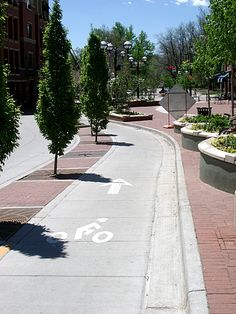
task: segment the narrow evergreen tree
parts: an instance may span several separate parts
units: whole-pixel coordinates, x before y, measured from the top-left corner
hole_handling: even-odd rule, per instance
[[[49,151],[55,155],[54,168],[54,174],[57,175],[57,160],[59,155],[63,155],[65,149],[74,136],[77,132],[77,123],[80,116],[80,111],[78,106],[75,102],[75,90],[73,82],[71,66],[69,54],[71,47],[65,30],[61,22],[62,16],[62,12],[58,0],[54,0],[52,10],[49,21],[46,27],[44,35],[44,49],[43,53],[44,59],[44,64],[42,69],[40,82],[39,85],[39,97],[37,105],[37,109],[36,118],[40,129],[44,137],[50,141],[49,147]]]
[[[0,59],[0,169],[1,171],[5,160],[10,154],[18,145],[19,133],[18,129],[19,125],[20,113],[20,109],[16,105],[14,99],[10,95],[7,86],[7,81],[9,72],[7,67],[3,63]],[[5,34],[4,30],[6,18],[6,3],[0,1],[0,47],[2,47]]]
[[[95,141],[97,144],[97,136],[101,129],[105,129],[108,122],[107,118],[109,111],[109,104],[110,98],[108,90],[108,71],[105,53],[100,46],[100,40],[95,34],[91,33],[88,42],[88,44],[83,54],[82,60],[81,75],[80,84],[81,82],[81,95],[80,99],[83,107],[88,118],[91,126],[91,131],[95,133]]]

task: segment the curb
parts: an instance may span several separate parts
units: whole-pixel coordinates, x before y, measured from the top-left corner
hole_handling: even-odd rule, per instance
[[[185,306],[184,313],[189,314],[208,314],[209,312],[207,301],[206,292],[203,276],[202,268],[194,226],[191,210],[187,193],[180,148],[177,142],[170,136],[161,131],[151,128],[134,124],[118,122],[113,122],[116,124],[124,125],[138,129],[142,129],[158,135],[165,139],[173,146],[176,153],[176,158],[175,162],[177,171],[176,180],[179,210],[179,224],[181,244],[185,286]]]

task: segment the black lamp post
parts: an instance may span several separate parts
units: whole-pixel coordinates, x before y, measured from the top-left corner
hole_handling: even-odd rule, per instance
[[[137,60],[136,62],[132,56],[130,56],[129,59],[130,64],[133,66],[135,66],[136,70],[137,78],[137,97],[139,100],[140,90],[140,67],[141,65],[146,63],[147,59],[147,57],[145,56],[142,57],[141,60]]]
[[[120,68],[120,66],[118,64],[118,48],[113,46],[113,44],[112,43],[108,43],[105,41],[101,41],[101,48],[108,51],[109,56],[109,58],[114,50],[114,58],[113,63],[114,71],[114,75],[115,79],[117,75],[117,70],[121,69]],[[126,51],[122,50],[120,51],[120,55],[122,59],[124,58],[127,53],[128,55],[129,50],[131,49],[132,45],[130,41],[125,41],[125,42],[123,45],[123,46]]]

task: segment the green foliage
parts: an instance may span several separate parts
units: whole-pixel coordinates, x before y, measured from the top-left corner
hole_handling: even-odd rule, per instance
[[[202,116],[200,115],[195,117],[191,117],[188,122],[191,123],[193,123],[192,128],[192,130],[203,130],[207,132],[219,132],[224,129],[229,127],[230,126],[230,122],[229,118],[218,114],[214,115],[209,116],[211,117],[206,116]]]
[[[143,56],[150,57],[153,55],[154,48],[155,48],[154,44],[149,41],[147,35],[144,31],[140,31],[142,32],[136,37],[135,38],[133,42],[133,45],[131,53],[135,60],[141,60]]]
[[[230,134],[226,136],[221,136],[215,139],[212,139],[211,144],[218,149],[229,153],[236,153],[236,137],[232,134]]]
[[[187,116],[179,119],[180,122],[197,123],[203,123],[207,122],[208,118],[209,120],[208,116],[198,115],[196,116],[190,116],[192,117]]]
[[[128,40],[132,42],[134,41],[135,36],[132,25],[131,25],[127,27],[123,25],[119,22],[116,22],[114,26],[113,26],[111,30],[104,25],[100,28],[93,28],[92,30],[93,34],[99,37],[100,41],[105,40],[106,42],[110,42],[114,45],[113,46],[118,48],[123,49],[123,46],[124,42]]]
[[[210,0],[210,13],[207,18],[206,31],[208,38],[208,44],[210,48],[212,57],[219,62],[231,63],[235,63],[236,57],[236,31],[235,33],[236,25],[235,13],[236,11],[236,2],[233,0]]]
[[[187,89],[192,89],[195,85],[195,83],[192,74],[192,64],[188,61],[183,61],[183,62],[180,67],[180,69],[177,76],[176,81],[179,85],[181,85],[184,89],[189,90]]]
[[[49,147],[49,151],[57,156],[63,154],[65,149],[74,136],[77,132],[77,123],[80,116],[80,110],[77,104],[75,104],[75,90],[73,82],[70,59],[69,61],[70,44],[66,37],[67,36],[66,32],[61,23],[62,14],[58,0],[55,0],[53,6],[49,21],[46,27],[44,35],[44,48],[43,52],[44,60],[44,64],[41,72],[41,76],[39,86],[39,96],[36,117],[40,130],[45,138],[50,141]],[[55,161],[54,174],[56,170],[56,157]]]
[[[100,38],[93,33],[91,33],[88,42],[88,44],[83,54],[80,80],[81,88],[81,93],[80,100],[83,106],[85,112],[90,122],[92,129],[96,136],[95,140],[97,143],[97,138],[98,132],[102,129],[106,128],[108,122],[107,117],[109,113],[110,96],[108,90],[108,71],[105,53],[100,46]]]
[[[129,71],[125,70],[121,70],[117,76],[117,77],[112,80],[110,80],[110,92],[112,96],[112,106],[115,112],[120,113],[123,111],[124,106],[128,99],[129,81],[130,83],[129,77],[130,79]]]
[[[100,28],[93,29],[93,33],[99,37],[100,41],[104,40],[108,43],[112,43],[113,47],[116,49],[117,55],[117,65],[122,69],[127,58],[122,59],[120,56],[120,52],[124,49],[123,45],[125,41],[129,40],[132,44],[132,48],[129,52],[130,55],[132,55],[135,61],[139,61],[140,66],[139,73],[140,80],[139,85],[140,89],[143,90],[157,86],[157,68],[154,55],[154,44],[149,41],[146,33],[143,30],[138,36],[134,33],[132,25],[126,27],[117,21],[114,26],[110,29],[104,26]],[[132,90],[136,90],[138,85],[137,76],[137,69],[134,65],[130,70],[131,75],[130,77],[129,88]],[[113,69],[115,65],[114,56],[115,53],[114,50],[109,54],[109,66]],[[147,62],[144,66],[141,60],[143,56],[147,57]]]
[[[7,83],[9,72],[7,66],[4,66],[0,61],[0,169],[1,171],[5,160],[10,154],[18,145],[19,133],[18,129],[19,125],[20,115],[20,109],[16,105],[14,99],[10,95],[7,87]],[[0,49],[2,45],[4,37],[4,33],[3,31],[6,19],[5,9],[6,7],[5,3],[0,3]]]

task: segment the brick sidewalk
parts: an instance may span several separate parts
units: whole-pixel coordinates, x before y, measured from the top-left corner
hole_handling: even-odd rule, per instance
[[[167,133],[175,139],[180,144],[188,193],[201,257],[203,267],[205,286],[206,284],[208,302],[211,314],[236,314],[236,230],[233,225],[234,195],[215,189],[199,180],[199,167],[200,153],[186,150],[181,147],[181,134],[175,133],[173,129],[166,129],[162,127],[167,123],[167,115],[159,112],[154,108],[142,108],[131,108],[135,111],[140,111],[153,114],[154,119],[150,121],[135,122],[135,123],[160,130]],[[231,113],[231,108],[228,102],[221,103],[217,102],[211,102],[212,113]],[[189,113],[197,113],[196,107],[207,106],[205,102],[199,102],[192,107]]]

